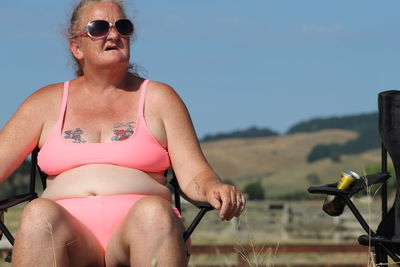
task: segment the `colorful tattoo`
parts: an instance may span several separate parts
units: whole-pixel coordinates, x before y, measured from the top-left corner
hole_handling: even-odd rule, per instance
[[[118,123],[113,126],[114,130],[113,129],[114,135],[111,139],[113,141],[122,141],[127,139],[131,136],[132,136],[134,132],[133,130],[136,123],[134,122],[130,122],[126,123]]]
[[[74,130],[69,130],[64,132],[65,136],[63,137],[66,139],[71,139],[73,143],[86,143],[86,140],[82,138],[83,130],[79,129],[81,128],[77,128]]]

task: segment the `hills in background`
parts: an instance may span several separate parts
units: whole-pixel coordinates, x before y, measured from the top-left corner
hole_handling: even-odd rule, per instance
[[[369,113],[341,117],[319,118],[301,122],[291,127],[286,134],[279,135],[270,129],[259,129],[255,132],[256,127],[248,128],[249,133],[262,131],[267,133],[265,137],[247,138],[250,134],[245,131],[235,131],[233,135],[226,134],[217,134],[215,140],[210,136],[202,143],[202,147],[210,163],[223,179],[231,181],[242,189],[249,183],[259,182],[265,189],[267,198],[299,199],[309,197],[306,190],[310,185],[330,183],[337,181],[342,170],[349,169],[355,171],[361,175],[379,170],[380,158],[380,141],[378,131],[378,113]],[[221,140],[219,136],[225,136]],[[237,133],[244,133],[242,136]]]
[[[380,144],[378,129],[378,113],[369,113],[367,114],[354,115],[339,117],[319,118],[301,122],[296,124],[290,128],[285,135],[290,135],[300,133],[310,133],[323,130],[332,129],[337,129],[353,131],[359,135],[355,138],[350,140],[342,144],[336,143],[319,144],[313,147],[307,156],[307,162],[313,162],[325,158],[329,158],[333,160],[340,160],[340,155],[348,155],[361,153],[371,149],[378,148]],[[213,135],[207,135],[200,141],[207,142],[225,139],[240,138],[269,137],[278,136],[278,133],[268,128],[259,128],[254,126],[244,130],[239,130],[228,133],[220,133]]]
[[[306,159],[315,146],[336,144],[341,145],[357,138],[359,134],[354,131],[334,129],[305,133],[288,134],[282,136],[246,139],[228,139],[211,142],[202,143],[202,148],[208,160],[223,180],[231,181],[242,190],[250,183],[260,182],[266,192],[266,197],[272,199],[302,199],[308,197],[307,188],[311,185],[318,185],[336,182],[339,178],[342,170],[350,169],[362,175],[378,168],[380,161],[380,149],[376,148],[355,154],[342,154],[338,160],[326,158],[310,162]]]
[[[202,139],[201,146],[209,162],[222,179],[236,185],[242,190],[250,183],[260,183],[265,190],[267,199],[299,199],[309,197],[306,190],[311,184],[322,184],[336,182],[342,170],[347,169],[353,170],[360,174],[364,174],[377,169],[380,161],[380,141],[378,135],[378,113],[365,114],[321,119],[314,119],[298,123],[290,128],[287,133],[279,135],[276,131],[265,128],[252,127],[248,129],[213,135],[209,135]],[[21,186],[25,183],[20,181],[27,171],[27,166],[25,163],[15,174],[0,187],[0,193],[2,197],[15,186]]]
[[[215,141],[218,140],[236,138],[251,138],[260,137],[277,136],[280,134],[279,133],[267,128],[259,128],[255,126],[253,126],[249,128],[244,130],[236,130],[232,132],[225,133],[221,133],[206,135],[201,139],[201,142]]]

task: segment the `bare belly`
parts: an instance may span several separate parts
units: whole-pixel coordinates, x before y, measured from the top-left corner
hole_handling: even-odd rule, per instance
[[[49,176],[47,180],[47,186],[41,197],[52,199],[56,199],[76,197],[87,197],[120,194],[142,194],[157,195],[170,201],[171,197],[169,189],[165,186],[166,178],[159,174],[147,173],[137,170],[119,166],[104,164],[91,164],[78,167],[64,172],[56,176]]]

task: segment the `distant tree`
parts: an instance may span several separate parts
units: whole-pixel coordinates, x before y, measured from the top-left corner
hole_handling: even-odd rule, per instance
[[[329,158],[333,161],[331,162],[335,162],[337,163],[341,161],[340,154],[338,151],[332,151],[330,154]]]
[[[308,174],[305,178],[306,178],[306,179],[310,184],[311,185],[319,185],[321,183],[320,178],[317,174],[313,173]]]
[[[369,113],[356,115],[351,115],[339,117],[318,118],[305,121],[298,123],[293,126],[288,130],[288,134],[298,133],[303,132],[312,132],[327,129],[344,129],[351,130],[359,132],[363,132],[368,129],[376,129],[378,122],[378,112]]]
[[[265,191],[260,182],[253,182],[255,183],[250,183],[246,185],[243,191],[247,196],[248,199],[251,200],[264,200],[265,198]]]
[[[219,133],[212,135],[206,135],[201,141],[205,142],[210,141],[214,141],[223,139],[234,138],[251,138],[262,137],[275,136],[279,135],[278,133],[272,130],[265,128],[259,128],[255,126],[253,126],[243,130],[238,130],[227,133]]]
[[[340,156],[346,154],[348,155],[361,153],[368,150],[378,148],[380,144],[379,137],[377,129],[366,129],[362,132],[361,132],[358,138],[349,141],[344,144],[332,144],[328,145],[322,144],[316,145],[310,152],[307,157],[307,161],[311,163],[312,162],[325,158],[330,158],[334,162],[340,162]]]
[[[323,145],[318,145],[314,146],[312,150],[310,152],[307,157],[307,162],[311,163],[324,158],[330,158],[333,154],[334,151],[337,150],[338,145],[337,144],[329,145],[325,145],[321,144]]]
[[[327,129],[341,129],[355,131],[360,135],[357,138],[349,141],[344,144],[321,144],[317,145],[312,149],[307,157],[307,161],[310,163],[324,158],[329,158],[334,162],[340,162],[340,156],[346,154],[357,154],[372,149],[378,148],[380,145],[378,129],[378,113],[375,112],[371,113],[339,117],[319,118],[301,122],[291,127],[288,131],[289,134],[307,132],[312,132]]]

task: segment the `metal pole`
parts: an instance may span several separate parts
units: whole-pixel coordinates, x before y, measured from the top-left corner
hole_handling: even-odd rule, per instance
[[[383,221],[387,214],[387,181],[386,179],[382,185],[382,194],[381,198],[382,206],[382,221]],[[387,172],[387,151],[383,143],[381,145],[381,171],[383,172]],[[389,263],[388,262],[388,253],[386,247],[382,246],[381,248],[377,248],[381,246],[379,246],[375,245],[375,248],[380,251],[381,262],[379,263],[385,264]],[[389,255],[393,258],[391,254],[393,253],[389,253]]]
[[[385,180],[385,181],[382,185],[382,219],[386,216],[387,212],[387,180]],[[382,142],[381,149],[381,172],[385,173],[386,171],[387,173],[387,151],[383,143]]]

